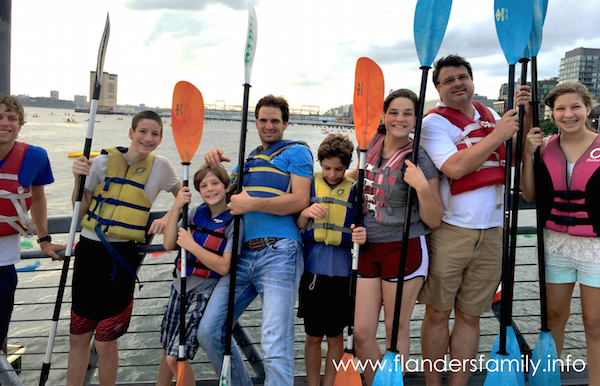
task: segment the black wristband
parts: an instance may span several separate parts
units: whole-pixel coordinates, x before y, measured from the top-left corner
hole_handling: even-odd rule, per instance
[[[50,235],[37,239],[37,243],[39,244],[43,242],[47,242],[45,241],[51,242],[52,240],[51,236]]]

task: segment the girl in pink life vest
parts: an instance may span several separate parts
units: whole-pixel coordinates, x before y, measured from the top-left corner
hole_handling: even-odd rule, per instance
[[[593,97],[585,86],[579,83],[567,82],[559,85],[546,97],[545,102],[552,110],[551,118],[560,130],[560,134],[544,138],[540,128],[533,128],[528,135],[524,151],[523,172],[521,183],[524,198],[528,201],[536,200],[542,213],[544,232],[548,325],[556,343],[559,357],[563,348],[565,327],[570,315],[570,304],[575,282],[580,284],[583,321],[586,337],[588,370],[590,385],[600,385],[600,274],[600,199],[600,136],[592,131],[588,116],[594,104]],[[538,147],[541,151],[542,166],[537,198],[534,177],[533,155]]]
[[[411,162],[412,142],[409,136],[416,124],[417,97],[411,90],[401,89],[389,94],[384,103],[383,124],[369,145],[365,183],[364,224],[367,230],[367,242],[361,249],[359,260],[354,334],[356,354],[363,362],[369,359],[374,362],[382,359],[382,353],[376,338],[379,316],[382,304],[385,312],[386,347],[390,347],[400,254],[405,213],[408,184],[416,190],[418,202],[413,203],[411,218],[407,263],[403,279],[404,285],[398,342],[398,349],[405,363],[409,356],[409,330],[410,320],[417,296],[427,276],[429,263],[427,235],[440,224],[443,213],[443,208],[439,190],[439,173],[424,150],[419,150],[417,166]],[[365,368],[364,374],[368,385],[372,383],[374,373],[371,368]]]

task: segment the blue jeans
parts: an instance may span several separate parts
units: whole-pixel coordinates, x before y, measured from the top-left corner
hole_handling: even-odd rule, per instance
[[[261,342],[265,371],[265,386],[292,386],[294,381],[294,323],[295,303],[301,275],[303,271],[303,262],[301,244],[294,239],[283,239],[267,247],[256,251],[244,249],[238,261],[235,288],[234,323],[253,300],[260,294],[262,302],[262,315]],[[217,374],[221,373],[226,334],[226,322],[230,276],[228,275],[220,280],[214,290],[198,329],[198,340],[210,359]],[[232,340],[232,385],[245,386],[253,384],[243,361],[242,356],[234,340]]]

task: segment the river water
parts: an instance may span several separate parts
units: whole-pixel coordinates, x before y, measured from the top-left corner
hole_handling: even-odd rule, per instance
[[[161,354],[158,331],[162,317],[162,307],[168,297],[173,257],[170,253],[154,256],[148,254],[139,276],[145,284],[141,292],[136,291],[132,323],[129,333],[119,340],[121,364],[135,366],[119,370],[118,381],[155,381]],[[19,140],[45,148],[48,152],[55,179],[54,183],[46,187],[49,216],[72,214],[70,198],[74,182],[71,170],[72,160],[67,157],[68,152],[82,151],[87,129],[87,114],[74,113],[70,110],[27,107],[26,122],[19,135]],[[23,360],[23,371],[20,377],[25,385],[37,383],[46,345],[50,322],[40,320],[51,316],[56,292],[56,288],[26,289],[41,286],[57,286],[60,264],[42,258],[40,269],[33,273],[20,273],[15,308],[9,334],[9,343],[25,345],[28,353]],[[517,284],[513,314],[518,317],[519,328],[529,333],[525,336],[531,346],[535,345],[539,329],[539,308],[537,284],[537,272],[533,249],[534,239],[519,236],[519,244],[529,246],[518,251],[517,261],[526,265],[517,268],[517,279],[525,281]],[[202,140],[190,166],[190,176],[204,162],[203,155],[212,148],[221,147],[232,162],[224,166],[230,171],[237,162],[239,146],[240,122],[208,120],[204,124]],[[99,151],[106,146],[129,146],[128,130],[131,124],[131,117],[98,115],[95,124],[92,151]],[[67,288],[56,341],[49,384],[65,384],[66,355],[68,348],[68,327],[70,292]],[[349,129],[290,124],[284,138],[304,141],[309,144],[316,160],[316,151],[327,132],[343,132]],[[164,137],[155,153],[169,158],[182,178],[184,171],[173,139],[169,118],[165,118]],[[480,352],[488,354],[498,331],[498,324],[489,312],[482,320],[482,335]],[[418,305],[415,309],[411,332],[411,352],[420,355],[419,334],[424,307]],[[252,334],[259,342],[260,301],[256,300],[241,318],[245,323],[255,327]],[[569,334],[565,345],[576,358],[585,358],[585,342],[582,332]],[[296,329],[295,357],[297,374],[304,374],[303,349],[304,331],[299,324]],[[194,368],[197,378],[214,378],[215,374],[210,366],[206,366],[206,357],[200,349],[195,360]],[[161,193],[154,204],[153,210],[169,210],[174,200],[171,194]],[[260,144],[253,123],[249,121],[246,154]],[[532,211],[520,212],[520,225],[534,225],[535,221]],[[567,328],[571,331],[582,331],[581,316],[576,314]],[[574,300],[572,312],[580,313],[580,301]],[[194,191],[193,202],[201,202],[199,194]],[[386,336],[381,323],[377,337]],[[66,243],[66,235],[54,238],[59,242]],[[74,119],[80,123],[66,123],[65,119]],[[355,135],[349,131],[348,136],[356,143]],[[32,261],[22,261],[19,266],[29,265]],[[386,341],[380,341],[383,350]],[[315,170],[321,169],[315,162]],[[31,306],[31,302],[43,303]],[[141,347],[148,348],[138,352]]]

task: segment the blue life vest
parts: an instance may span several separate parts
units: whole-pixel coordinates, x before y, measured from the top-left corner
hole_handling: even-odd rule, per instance
[[[227,242],[225,234],[225,229],[229,223],[234,217],[228,210],[213,218],[207,204],[205,203],[199,206],[193,218],[190,227],[195,242],[207,250],[218,255],[222,256],[224,252]],[[220,278],[221,275],[211,270],[207,267],[195,256],[188,251],[187,268],[187,276],[193,275],[208,278]],[[181,270],[181,256],[179,255],[175,262],[177,269]]]
[[[250,153],[244,165],[244,170],[243,185],[250,196],[257,197],[271,197],[280,196],[291,192],[291,185],[290,174],[275,167],[270,161],[290,146],[299,144],[309,147],[305,142],[299,141],[281,140],[272,144],[266,149],[262,150],[261,146]],[[237,174],[233,174],[234,179],[234,183],[237,183]]]

